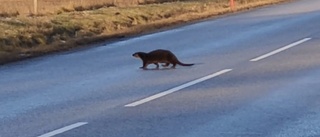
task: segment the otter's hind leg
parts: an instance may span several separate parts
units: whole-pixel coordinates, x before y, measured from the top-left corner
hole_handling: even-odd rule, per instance
[[[168,67],[170,64],[170,63],[166,63],[161,65],[164,67]]]
[[[172,63],[173,65],[171,68],[175,69],[176,63]]]

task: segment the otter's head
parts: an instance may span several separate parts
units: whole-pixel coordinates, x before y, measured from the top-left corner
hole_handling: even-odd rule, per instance
[[[144,56],[146,54],[142,52],[137,52],[131,55],[134,57],[139,58],[140,58]]]

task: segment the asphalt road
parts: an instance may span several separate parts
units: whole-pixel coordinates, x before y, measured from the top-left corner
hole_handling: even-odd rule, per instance
[[[169,30],[106,44],[85,50],[74,52],[66,52],[7,65],[0,67],[0,137],[152,137],[256,137],[260,136],[273,137],[313,137],[320,136],[320,34],[320,0],[299,0],[288,3],[270,6],[258,9],[207,20]],[[144,70],[138,69],[143,63],[130,55],[138,50],[147,52],[158,48],[171,50],[184,63],[197,63],[191,67],[177,66],[177,69]]]

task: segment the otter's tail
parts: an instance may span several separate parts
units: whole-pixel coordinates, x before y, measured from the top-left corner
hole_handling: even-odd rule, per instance
[[[179,61],[178,61],[177,65],[178,64],[182,66],[191,66],[195,64],[186,64]]]

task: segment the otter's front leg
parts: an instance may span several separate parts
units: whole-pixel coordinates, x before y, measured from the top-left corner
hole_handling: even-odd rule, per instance
[[[156,69],[159,69],[159,64],[157,63],[153,63],[156,65]]]
[[[139,68],[143,69],[147,69],[148,64],[146,63],[148,62],[143,61],[143,66]]]

